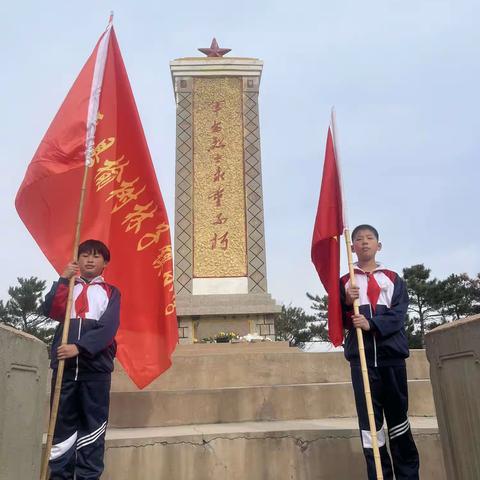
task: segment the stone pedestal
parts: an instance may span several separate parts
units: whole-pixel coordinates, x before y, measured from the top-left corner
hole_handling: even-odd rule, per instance
[[[40,469],[43,423],[44,417],[45,387],[47,379],[48,361],[46,345],[37,338],[1,324],[0,325],[0,430],[1,434],[0,447],[0,480],[37,479],[40,475]]]
[[[200,480],[366,480],[365,461],[362,452],[349,367],[342,352],[324,353],[306,353],[296,348],[289,348],[287,342],[260,342],[256,343],[179,345],[174,353],[172,367],[142,391],[138,390],[118,364],[113,375],[110,415],[105,454],[106,470],[101,479],[110,480],[151,479]],[[421,458],[420,479],[425,480],[446,480],[426,360],[424,351],[412,350],[407,363],[410,406],[409,412],[412,430]]]
[[[186,323],[190,324],[193,334],[193,338],[199,341],[205,338],[212,337],[219,332],[234,332],[242,336],[249,334],[255,334],[270,340],[275,340],[274,321],[275,316],[274,303],[269,295],[261,294],[232,294],[230,295],[186,295],[177,297],[177,311],[181,312],[180,326]]]
[[[177,108],[175,239],[175,282],[181,343],[215,335],[220,331],[233,331],[239,334],[256,333],[274,340],[273,319],[280,309],[268,293],[267,288],[258,108],[258,95],[263,62],[253,58],[181,58],[170,63]]]
[[[143,390],[138,389],[118,363],[112,376],[112,383],[109,424],[106,437],[105,471],[101,479],[114,480],[165,478],[179,480],[332,480],[366,479],[365,461],[362,453],[349,367],[342,352],[322,353],[308,353],[288,346],[288,342],[179,345],[174,353],[172,367]],[[446,480],[425,353],[421,350],[412,350],[407,361],[410,421],[421,460],[420,479],[425,480]]]
[[[441,326],[433,330],[426,335],[427,356],[430,363],[430,372],[441,440],[448,480],[478,480],[480,476],[480,314],[468,318]]]

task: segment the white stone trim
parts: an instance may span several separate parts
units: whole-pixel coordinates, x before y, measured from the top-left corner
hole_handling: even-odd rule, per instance
[[[183,58],[171,61],[170,66],[173,81],[178,77],[221,76],[261,77],[263,66],[263,61],[252,58],[211,58],[207,57],[203,58],[194,58]]]
[[[248,294],[248,277],[230,277],[228,278],[193,278],[192,283],[192,295],[234,294]]]

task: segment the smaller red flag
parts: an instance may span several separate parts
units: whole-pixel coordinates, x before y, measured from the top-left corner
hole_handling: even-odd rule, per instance
[[[340,247],[339,238],[342,234],[344,229],[342,198],[340,175],[336,157],[331,127],[328,132],[322,181],[312,241],[311,258],[323,285],[328,295],[328,331],[331,342],[337,347],[343,343],[343,329],[339,287],[340,269]]]

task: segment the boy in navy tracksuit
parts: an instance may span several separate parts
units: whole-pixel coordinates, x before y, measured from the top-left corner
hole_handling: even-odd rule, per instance
[[[405,359],[410,355],[404,326],[408,305],[408,297],[405,284],[398,274],[386,269],[375,261],[376,254],[381,248],[377,230],[369,225],[359,225],[352,233],[352,249],[356,254],[359,262],[355,264],[355,276],[356,288],[350,285],[349,274],[341,278],[341,291],[344,325],[348,330],[344,346],[345,356],[351,365],[351,372],[362,443],[367,465],[368,479],[376,479],[374,459],[355,328],[361,328],[363,333],[370,385],[383,473],[385,480],[393,479],[392,464],[385,443],[385,434],[383,427],[385,415],[388,431],[390,448],[396,480],[414,480],[419,478],[419,457],[412,435],[408,418],[408,395]],[[353,314],[353,301],[359,299],[359,315]]]
[[[117,288],[106,283],[101,275],[110,258],[110,252],[102,242],[95,240],[88,240],[80,245],[78,251],[78,262],[69,263],[59,280],[54,283],[43,304],[44,315],[60,322],[54,337],[52,348],[51,368],[53,369],[52,396],[59,359],[65,360],[65,365],[58,413],[50,459],[51,480],[98,480],[103,472],[104,440],[108,418],[110,385],[116,351],[115,335],[119,326],[120,293]],[[69,278],[76,276],[74,286],[70,325],[67,344],[60,346],[68,292]]]

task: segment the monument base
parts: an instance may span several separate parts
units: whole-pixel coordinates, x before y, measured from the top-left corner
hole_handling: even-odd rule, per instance
[[[181,344],[191,343],[216,336],[219,332],[234,332],[242,337],[248,334],[260,336],[266,339],[275,340],[275,332],[274,323],[276,315],[281,311],[281,307],[276,304],[269,294],[230,294],[226,295],[177,295],[177,316],[179,320],[179,340]]]
[[[366,478],[365,466],[358,429],[353,391],[350,380],[350,367],[342,352],[322,353],[308,353],[289,347],[286,342],[259,342],[261,343],[179,345],[175,351],[171,368],[143,390],[139,391],[118,363],[112,377],[111,404],[105,456],[106,471],[102,477],[106,480],[165,478],[176,480],[332,480],[354,480]],[[409,411],[413,434],[421,457],[420,479],[425,480],[446,480],[425,352],[413,349],[407,362],[409,394]]]

